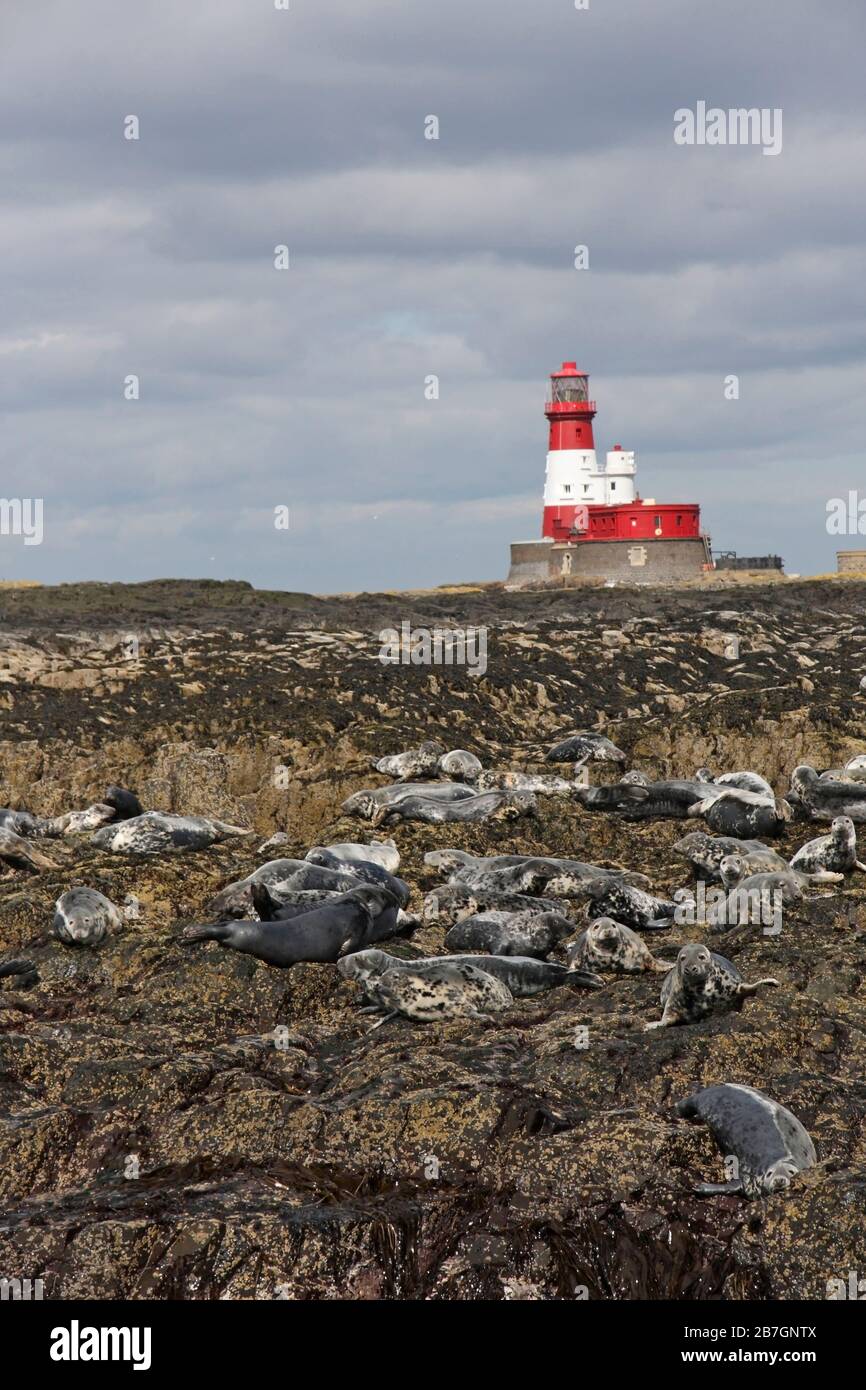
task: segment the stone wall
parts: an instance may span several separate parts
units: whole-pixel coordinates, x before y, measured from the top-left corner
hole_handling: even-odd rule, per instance
[[[561,578],[614,579],[623,582],[641,584],[664,583],[699,576],[711,559],[704,539],[679,540],[609,541],[572,545],[540,541],[514,543],[511,547],[511,565],[507,582],[513,585]]]

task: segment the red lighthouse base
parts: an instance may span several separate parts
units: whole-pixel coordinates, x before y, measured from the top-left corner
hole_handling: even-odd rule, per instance
[[[558,506],[545,506],[543,520],[543,536],[553,541],[582,544],[603,541],[700,539],[700,509],[698,504],[664,504],[639,500],[618,505]]]

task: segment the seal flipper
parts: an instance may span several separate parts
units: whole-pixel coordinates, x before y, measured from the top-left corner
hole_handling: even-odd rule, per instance
[[[195,925],[185,928],[181,939],[185,941],[191,941],[210,940],[223,941],[227,939],[232,931],[238,924],[234,922],[225,922],[212,924]]]
[[[735,1195],[743,1193],[743,1179],[733,1179],[726,1183],[699,1183],[693,1189],[696,1195],[704,1196],[715,1195]]]
[[[275,920],[279,904],[274,899],[269,892],[267,886],[261,883],[255,883],[252,888],[252,901],[254,909],[262,921],[270,921]]]
[[[560,982],[574,987],[578,986],[593,989],[600,989],[604,987],[604,982],[601,976],[593,972],[586,970],[569,970]]]

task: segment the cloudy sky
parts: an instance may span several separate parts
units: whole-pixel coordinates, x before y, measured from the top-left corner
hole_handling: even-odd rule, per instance
[[[592,0],[583,12],[570,0],[291,0],[288,12],[268,0],[0,0],[0,397],[4,497],[44,498],[43,544],[0,535],[0,578],[136,580],[170,575],[244,578],[259,586],[322,591],[407,587],[505,576],[509,541],[540,535],[546,375],[568,357],[591,373],[598,448],[635,448],[643,495],[700,503],[715,548],[783,553],[789,571],[828,571],[838,546],[866,546],[866,537],[827,535],[826,501],[866,486],[866,197],[866,114],[862,78],[866,10],[861,0]],[[783,109],[783,151],[773,158],[756,148],[675,145],[674,111],[697,105]],[[589,246],[589,270],[574,269],[575,245]],[[289,531],[274,528],[274,508],[290,508]],[[724,379],[739,376],[740,399],[725,399]],[[290,269],[274,268],[277,245],[289,246]],[[140,139],[123,138],[127,116],[139,118]],[[139,377],[140,399],[125,400],[124,381]],[[424,399],[428,376],[439,377],[439,400]],[[439,140],[424,139],[428,116],[439,118]]]

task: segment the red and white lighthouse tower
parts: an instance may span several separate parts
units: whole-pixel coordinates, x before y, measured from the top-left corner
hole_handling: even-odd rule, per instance
[[[588,375],[572,362],[565,362],[551,376],[551,387],[545,409],[549,430],[541,541],[513,543],[510,579],[520,582],[566,575],[629,579],[644,583],[686,577],[712,567],[708,538],[701,531],[699,503],[659,503],[653,498],[642,498],[637,490],[635,454],[616,445],[599,461],[592,428],[597,406],[590,396]]]

